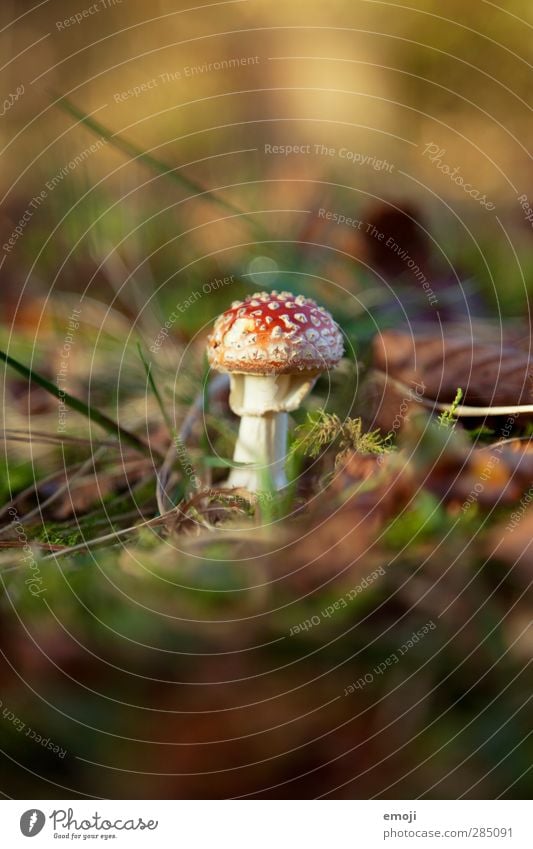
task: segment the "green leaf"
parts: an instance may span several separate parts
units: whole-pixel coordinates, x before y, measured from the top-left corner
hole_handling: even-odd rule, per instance
[[[215,192],[206,188],[197,181],[170,167],[158,159],[112,131],[102,124],[84,112],[66,97],[57,97],[56,105],[91,131],[111,144],[120,151],[135,159],[139,159],[143,164],[162,175],[167,176],[182,187],[193,193],[194,196],[202,196],[240,217],[243,216],[263,239],[266,235],[263,227],[246,212],[231,202],[226,200]]]
[[[0,349],[0,359],[17,371],[31,382],[43,388],[62,402],[74,410],[100,425],[103,429],[117,437],[138,451],[148,456],[160,456],[158,452],[153,449],[135,434],[124,428],[108,416],[74,396],[60,389],[53,383],[39,373],[21,363]]]
[[[137,341],[137,349],[145,370],[148,382],[158,404],[160,411],[171,434],[175,437],[175,431],[169,416],[164,405],[163,400],[152,374],[152,363],[147,360],[142,349],[141,343]]]
[[[454,426],[457,421],[457,416],[456,411],[463,397],[463,390],[459,387],[456,392],[456,395],[449,409],[443,411],[438,418],[439,426],[448,428]]]
[[[205,456],[202,460],[205,466],[213,468],[235,468],[233,467],[245,468],[252,464],[250,464],[226,459],[214,456]]]

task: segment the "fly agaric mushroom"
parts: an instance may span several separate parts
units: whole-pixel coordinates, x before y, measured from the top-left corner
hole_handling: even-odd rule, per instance
[[[295,410],[312,388],[319,374],[334,366],[343,355],[342,337],[338,326],[328,312],[309,298],[274,291],[257,293],[235,303],[216,320],[208,342],[208,359],[211,367],[230,374],[230,408],[241,420],[233,461],[249,465],[232,468],[227,486],[244,488],[252,492],[260,490],[262,477],[267,471],[275,488],[279,490],[286,486],[285,461],[288,425],[288,412]]]

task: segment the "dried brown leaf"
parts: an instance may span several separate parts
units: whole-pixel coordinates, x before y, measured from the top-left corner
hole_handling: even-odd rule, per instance
[[[463,392],[462,403],[467,405],[494,406],[529,404],[533,402],[533,364],[529,356],[522,350],[510,345],[482,343],[464,336],[411,335],[403,331],[388,330],[375,337],[373,348],[373,363],[375,368],[407,385],[424,387],[423,394],[426,398],[452,404],[459,386]]]

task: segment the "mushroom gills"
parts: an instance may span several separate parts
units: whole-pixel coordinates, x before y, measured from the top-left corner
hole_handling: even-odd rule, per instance
[[[311,390],[317,379],[317,373],[259,375],[239,373],[230,373],[230,392],[229,403],[232,410],[236,415],[243,416],[247,415],[260,416],[268,412],[289,412],[298,408],[303,400]]]

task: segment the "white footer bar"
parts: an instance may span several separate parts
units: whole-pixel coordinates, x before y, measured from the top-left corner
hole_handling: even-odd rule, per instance
[[[385,846],[409,849],[450,848],[532,849],[533,843],[529,801],[371,801],[357,800],[305,801],[281,800],[201,801],[144,800],[92,801],[7,800],[0,802],[1,844],[6,847],[30,846],[36,848],[69,844],[126,847],[185,847],[193,849],[289,849],[296,846],[305,849],[371,849]]]

